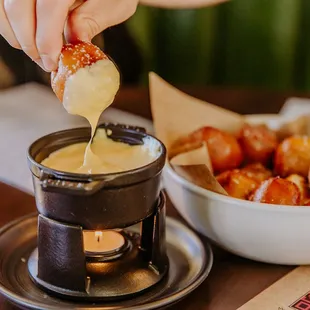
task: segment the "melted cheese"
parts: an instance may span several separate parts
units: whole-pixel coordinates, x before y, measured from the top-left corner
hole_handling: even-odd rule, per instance
[[[104,59],[98,61],[90,66],[80,69],[74,74],[69,77],[65,85],[63,104],[68,113],[85,117],[89,122],[91,126],[91,140],[87,143],[80,143],[71,145],[58,150],[49,155],[49,157],[42,161],[43,165],[56,170],[66,172],[88,174],[102,174],[120,172],[129,170],[144,166],[155,160],[160,155],[160,145],[156,140],[148,138],[144,138],[144,144],[135,146],[120,142],[116,142],[107,137],[105,129],[96,129],[100,117],[102,113],[113,101],[120,85],[120,76],[118,71],[113,62],[108,59]]]
[[[105,129],[98,129],[94,138],[92,149],[93,154],[99,160],[93,161],[91,167],[83,165],[84,159],[84,154],[88,145],[87,143],[78,143],[60,149],[50,154],[42,163],[45,166],[60,171],[75,173],[90,173],[95,174],[112,173],[125,171],[138,168],[147,165],[156,159],[160,154],[160,144],[155,140],[148,138],[144,138],[143,145],[138,145],[132,146],[125,143],[114,141],[107,136]]]
[[[92,140],[95,134],[99,118],[104,110],[111,105],[120,86],[120,76],[116,67],[112,61],[108,59],[104,59],[98,61],[90,66],[84,68],[80,68],[76,73],[70,76],[66,82],[64,91],[63,104],[68,113],[85,117],[89,122],[91,126],[91,138],[85,150],[85,154],[82,167],[82,171],[91,173],[92,167],[101,165],[101,160],[94,154]]]

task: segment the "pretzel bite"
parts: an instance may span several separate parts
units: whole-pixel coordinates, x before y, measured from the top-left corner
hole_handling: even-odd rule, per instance
[[[297,186],[300,191],[301,198],[301,202],[304,203],[304,201],[309,199],[310,197],[308,197],[308,189],[307,185],[306,180],[305,178],[297,174],[292,174],[285,179],[288,180],[292,182]]]
[[[286,205],[297,206],[301,204],[301,196],[300,191],[296,184],[288,180],[279,177],[275,177],[265,181],[260,184],[260,185],[250,197],[250,200],[256,202],[273,204],[282,205]]]
[[[250,164],[242,168],[241,171],[247,175],[249,177],[255,180],[260,183],[261,182],[266,180],[272,177],[272,171],[271,171],[266,168],[260,163],[252,163],[254,164]]]
[[[275,132],[271,130],[265,125],[259,125],[253,126],[246,123],[241,130],[239,137],[239,142],[241,146],[245,156],[245,160],[250,163],[257,162],[267,165],[271,162],[272,156],[278,144],[278,140]]]
[[[247,199],[247,198],[251,192],[257,188],[259,184],[260,183],[250,177],[245,173],[240,170],[236,169],[228,171],[226,171],[220,174],[216,177],[217,180],[230,196],[237,198],[243,199]]]
[[[181,152],[188,151],[188,150],[197,148],[205,143],[207,145],[210,158],[214,172],[217,173],[236,168],[240,165],[243,160],[243,154],[239,144],[236,138],[232,135],[215,128],[211,127],[204,127],[187,136],[182,138],[178,140],[172,145],[170,153],[176,155]]]
[[[298,174],[306,178],[308,175],[310,163],[310,137],[306,136],[292,136],[282,141],[278,147],[275,153],[274,164],[275,173],[281,176],[281,177],[285,177],[291,174]]]
[[[91,43],[82,42],[78,42],[74,44],[67,44],[63,46],[59,60],[58,69],[51,73],[51,85],[54,92],[62,103],[64,94],[65,84],[68,78],[75,73],[81,68],[91,65],[100,60],[107,58],[107,56],[96,46]]]

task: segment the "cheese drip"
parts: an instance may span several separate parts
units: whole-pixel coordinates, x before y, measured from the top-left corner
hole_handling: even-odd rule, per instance
[[[65,86],[63,100],[63,105],[68,113],[81,116],[87,119],[91,126],[91,138],[85,149],[84,157],[79,170],[80,173],[92,173],[93,167],[97,167],[101,165],[102,159],[97,156],[93,150],[95,147],[93,139],[95,134],[97,125],[102,112],[111,105],[120,86],[120,76],[116,67],[112,61],[106,58],[98,61],[91,65],[81,68],[67,79]],[[74,162],[74,154],[72,154],[72,159]]]

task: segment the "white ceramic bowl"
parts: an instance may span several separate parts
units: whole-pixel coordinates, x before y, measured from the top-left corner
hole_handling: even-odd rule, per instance
[[[167,164],[164,170],[163,177],[164,185],[171,200],[178,211],[193,228],[210,239],[219,246],[237,255],[254,260],[269,263],[291,265],[304,265],[310,264],[310,207],[301,207],[283,206],[257,203],[224,196],[201,188],[189,182],[180,176]],[[250,116],[249,121],[254,123],[279,119],[278,116],[267,115],[263,116]]]

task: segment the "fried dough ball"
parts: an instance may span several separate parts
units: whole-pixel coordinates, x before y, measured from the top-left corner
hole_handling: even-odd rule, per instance
[[[236,169],[223,172],[216,177],[217,180],[226,191],[231,196],[236,198],[247,199],[252,192],[258,187],[261,182],[268,179],[272,176],[272,172],[259,163],[250,164],[241,169]]]
[[[232,135],[215,128],[211,127],[204,127],[198,130],[197,130],[189,135],[178,140],[172,145],[171,152],[172,154],[177,155],[176,153],[178,153],[194,149],[206,143],[214,172],[217,173],[236,168],[242,163],[243,159],[243,154],[240,146],[236,138]]]
[[[230,196],[237,198],[243,199],[247,199],[247,198],[251,192],[257,188],[259,184],[256,180],[250,177],[245,173],[240,170],[237,169],[229,171],[226,171],[222,173],[216,177],[217,180]]]
[[[286,205],[297,206],[301,204],[301,196],[300,191],[296,184],[288,180],[279,177],[275,177],[265,181],[260,184],[260,185],[250,197],[250,200],[256,202],[273,204],[282,205]]]
[[[54,92],[58,98],[62,102],[63,100],[63,96],[66,82],[69,77],[75,73],[81,68],[88,66],[90,66],[94,63],[107,57],[99,48],[91,43],[83,42],[78,42],[74,44],[67,44],[63,46],[60,56],[59,60],[58,69],[51,73],[51,85]]]
[[[249,177],[257,181],[257,182],[261,182],[266,180],[272,177],[272,171],[269,170],[260,163],[252,163],[254,164],[250,164],[242,168],[241,171],[247,175]]]
[[[266,125],[257,125],[253,126],[246,123],[241,130],[239,137],[239,142],[241,146],[245,156],[245,160],[250,163],[257,162],[261,163],[266,165],[270,163],[275,150],[278,144],[278,141],[276,133],[268,128]]]
[[[281,177],[285,177],[291,174],[298,174],[306,178],[308,175],[310,163],[310,137],[306,136],[291,136],[281,142],[276,151],[274,161],[274,165],[275,173],[281,176]]]
[[[293,174],[288,177],[285,179],[294,183],[298,188],[300,190],[301,198],[302,203],[304,203],[304,201],[309,199],[310,197],[308,197],[308,189],[307,185],[306,180],[305,178],[297,174]]]

